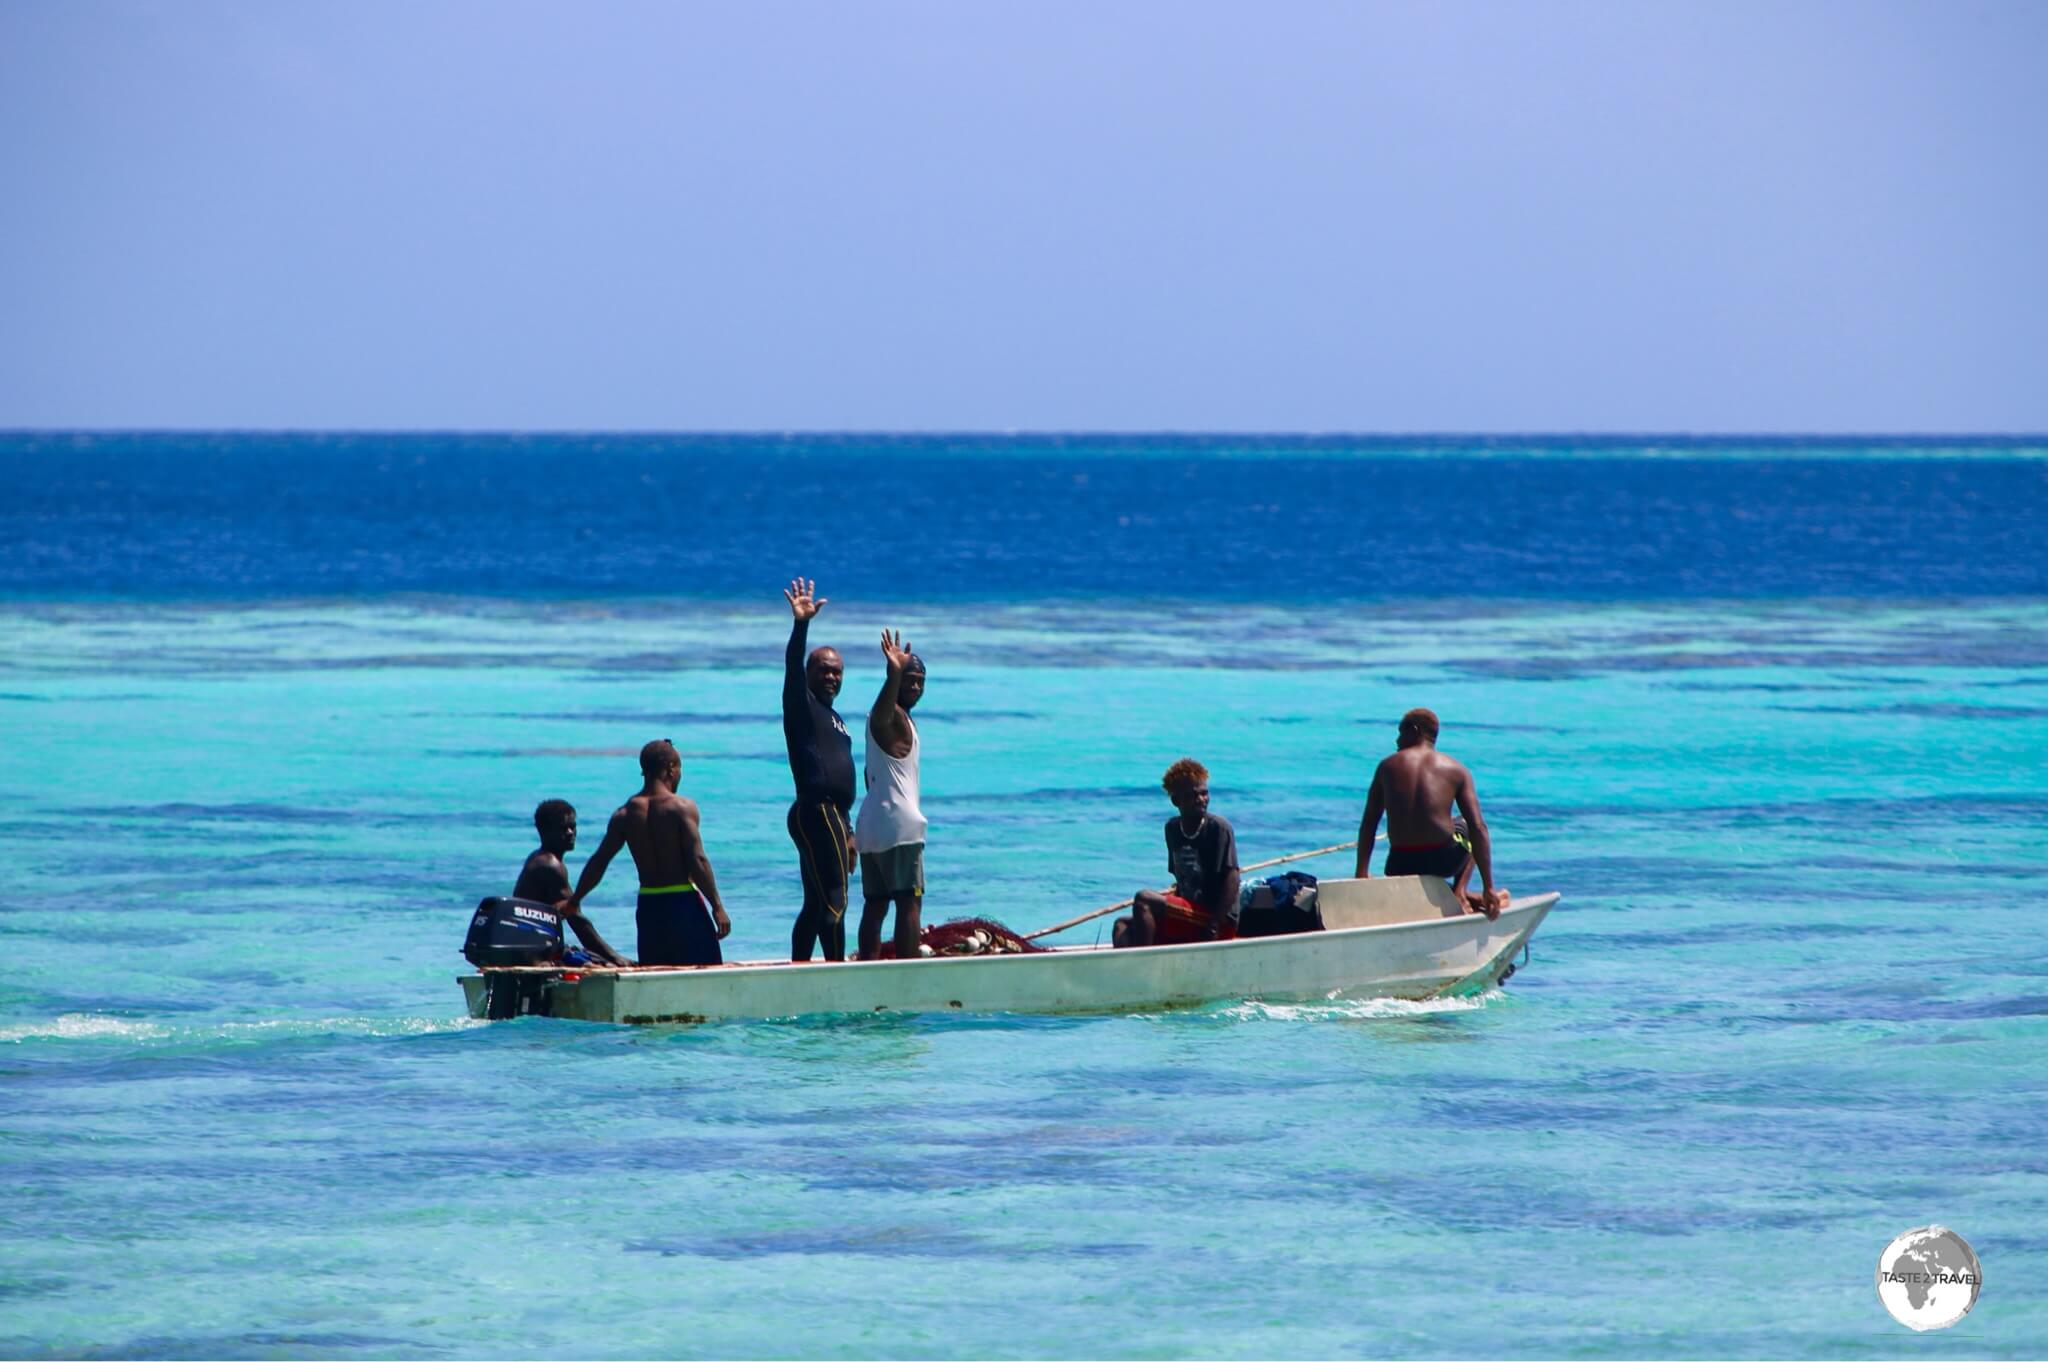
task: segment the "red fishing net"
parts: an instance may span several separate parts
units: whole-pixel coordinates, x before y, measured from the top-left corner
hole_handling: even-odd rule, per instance
[[[961,955],[1027,953],[1040,953],[1049,949],[1029,941],[997,921],[976,917],[953,920],[921,929],[920,942],[935,955]],[[881,949],[882,958],[894,958],[894,943],[884,940]]]

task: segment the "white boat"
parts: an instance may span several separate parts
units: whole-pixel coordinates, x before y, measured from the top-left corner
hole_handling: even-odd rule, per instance
[[[587,1021],[644,1024],[887,1012],[1076,1013],[1152,1010],[1239,999],[1292,1000],[1381,997],[1418,999],[1474,993],[1498,984],[1561,895],[1550,892],[1515,900],[1493,920],[1463,908],[1440,879],[1324,880],[1318,890],[1325,930],[1288,935],[1145,948],[1073,947],[1035,953],[950,956],[868,962],[745,962],[701,967],[583,968],[525,967],[490,969],[460,977],[471,1016],[534,1014]]]

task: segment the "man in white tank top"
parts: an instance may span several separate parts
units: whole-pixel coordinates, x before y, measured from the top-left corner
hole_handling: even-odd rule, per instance
[[[864,903],[858,934],[858,959],[879,959],[881,927],[893,901],[896,911],[894,942],[896,959],[918,959],[926,820],[920,809],[919,736],[909,713],[923,694],[926,678],[925,662],[909,651],[899,635],[885,630],[880,641],[888,673],[867,719],[864,769],[867,788],[856,819],[855,846],[859,856]]]

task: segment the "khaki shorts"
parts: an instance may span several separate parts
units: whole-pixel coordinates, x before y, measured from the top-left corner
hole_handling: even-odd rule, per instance
[[[908,892],[922,897],[924,888],[923,869],[923,842],[899,845],[877,853],[860,853],[859,858],[863,896],[869,899],[891,898]]]

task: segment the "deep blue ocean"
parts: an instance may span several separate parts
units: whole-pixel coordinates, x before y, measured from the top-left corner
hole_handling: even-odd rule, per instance
[[[0,985],[0,1354],[30,1357],[2036,1356],[2048,1351],[2048,949],[2048,439],[585,436],[0,433],[0,855],[18,879],[0,905],[9,963]],[[1426,703],[1478,780],[1507,886],[1565,895],[1506,988],[1463,1002],[1262,1004],[1110,1017],[807,1017],[766,1024],[620,1029],[545,1020],[470,1022],[455,983],[468,908],[512,883],[540,798],[571,798],[592,844],[649,737],[676,741],[745,958],[784,953],[798,896],[777,705],[787,580],[805,574],[831,601],[812,633],[848,657],[841,712],[857,717],[880,681],[878,631],[900,627],[932,668],[923,708],[930,921],[977,912],[1029,930],[1160,879],[1161,769],[1197,755],[1250,860],[1348,839],[1399,712]],[[1884,1313],[1873,1275],[1891,1237],[1927,1223],[1958,1231],[1983,1260],[1983,1297],[1955,1329],[1916,1336]],[[590,899],[601,927],[632,949],[630,866]]]
[[[293,435],[0,435],[0,470],[12,492],[0,515],[0,589],[15,595],[232,599],[413,593],[532,597],[754,598],[801,566],[851,599],[1120,600],[1136,596],[1211,601],[1425,600],[1485,608],[1504,599],[1594,600],[2048,595],[2048,470],[2039,441],[1915,442],[1431,441],[1224,437],[800,437]]]

